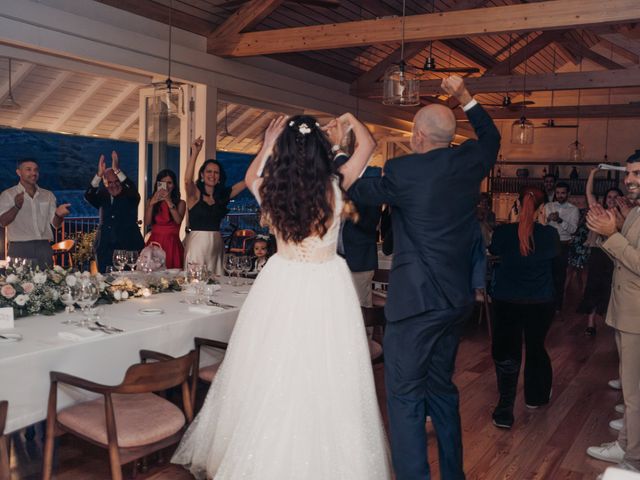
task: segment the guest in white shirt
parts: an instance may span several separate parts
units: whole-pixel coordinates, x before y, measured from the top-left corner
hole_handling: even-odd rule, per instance
[[[553,202],[555,199],[556,179],[555,175],[551,174],[546,174],[543,178],[543,185],[546,198],[545,197],[546,202],[545,203],[549,202]]]
[[[38,186],[39,168],[37,161],[33,159],[20,159],[17,164],[16,172],[19,178],[19,184],[4,191],[0,195],[0,226],[7,227],[8,245],[8,256],[31,259],[42,268],[52,265],[52,252],[50,243],[53,239],[52,226],[56,229],[61,225],[65,216],[69,214],[69,204],[62,204],[56,208],[56,199],[53,193]]]
[[[570,193],[570,188],[568,184],[564,182],[560,182],[556,184],[555,193],[555,200],[545,205],[545,216],[547,224],[555,228],[559,233],[561,245],[561,251],[554,264],[554,281],[556,292],[556,313],[562,309],[567,266],[568,262],[569,244],[570,239],[577,229],[580,217],[579,209],[568,201]]]

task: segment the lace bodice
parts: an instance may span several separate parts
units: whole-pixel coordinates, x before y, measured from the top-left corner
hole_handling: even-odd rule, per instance
[[[278,255],[288,260],[307,263],[322,263],[330,260],[336,256],[338,236],[340,232],[341,216],[344,204],[341,191],[338,185],[339,179],[335,178],[332,182],[334,193],[334,203],[332,223],[323,237],[315,236],[306,237],[301,243],[285,242],[276,230],[274,231],[277,241]],[[258,179],[254,184],[251,189],[260,204],[261,202],[258,191],[262,179]]]

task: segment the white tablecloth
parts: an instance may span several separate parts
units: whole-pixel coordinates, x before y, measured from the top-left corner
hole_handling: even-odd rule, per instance
[[[105,335],[80,341],[66,340],[58,336],[58,332],[78,328],[61,324],[66,314],[62,313],[54,316],[35,316],[17,319],[15,323],[15,331],[23,335],[23,340],[15,343],[0,343],[0,400],[9,400],[8,421],[6,431],[11,432],[46,418],[50,371],[61,371],[100,383],[114,385],[121,382],[128,367],[139,362],[138,350],[149,349],[177,356],[182,355],[194,348],[193,337],[198,336],[228,342],[237,317],[238,308],[206,313],[189,311],[189,305],[180,302],[183,295],[179,293],[163,293],[143,299],[132,299],[116,304],[104,306],[103,322],[124,329],[124,333]],[[233,291],[246,291],[249,287],[233,287],[224,285],[222,291],[216,293],[215,301],[240,307],[246,297]],[[86,393],[61,385],[58,396],[58,409],[86,399]],[[151,307],[164,309],[164,314],[152,316],[141,315],[138,310]],[[81,318],[75,312],[74,318]]]

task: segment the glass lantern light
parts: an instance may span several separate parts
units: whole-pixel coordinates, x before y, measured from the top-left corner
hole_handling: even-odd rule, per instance
[[[398,65],[392,65],[385,71],[383,86],[383,105],[408,106],[420,105],[420,78],[416,70],[409,66],[402,60]]]
[[[534,126],[532,122],[528,120],[524,115],[518,120],[514,121],[511,128],[511,143],[516,144],[525,145],[529,145],[534,143]]]
[[[569,154],[569,160],[573,162],[579,162],[583,161],[585,154],[585,149],[583,144],[576,138],[576,140],[570,144],[569,144],[568,148]]]

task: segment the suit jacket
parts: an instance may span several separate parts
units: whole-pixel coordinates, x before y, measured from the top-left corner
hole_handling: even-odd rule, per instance
[[[394,254],[385,311],[388,322],[397,321],[429,311],[468,306],[473,300],[471,285],[471,256],[474,234],[477,227],[476,208],[479,198],[480,183],[495,163],[500,144],[500,135],[491,118],[479,104],[466,111],[479,140],[469,140],[457,147],[436,149],[423,154],[414,154],[396,158],[387,162],[382,179],[359,179],[350,190],[350,197],[360,203],[374,205],[386,203],[392,207],[392,224],[394,243]]]
[[[344,256],[348,266],[352,272],[358,272],[371,271],[376,269],[378,265],[377,238],[377,230],[380,219],[381,209],[379,206],[373,206],[363,205],[354,200],[354,203],[359,215],[359,219],[357,223],[347,220],[342,227],[342,242],[344,250]],[[379,168],[375,167],[367,167],[362,178],[379,178],[381,173]],[[335,160],[337,165],[341,165],[347,161],[349,157],[344,154],[337,156]]]
[[[606,319],[606,323],[616,329],[627,333],[640,334],[640,207],[636,207],[629,214],[626,219],[621,232],[613,235],[601,243],[601,247],[614,259],[614,269],[611,293]]]
[[[137,223],[137,209],[140,201],[140,197],[135,184],[127,177],[122,184],[122,192],[111,201],[111,194],[102,186],[95,188],[90,185],[85,194],[85,199],[100,212],[100,221],[96,238],[95,249],[98,254],[112,249],[141,250],[144,246],[144,241]]]

